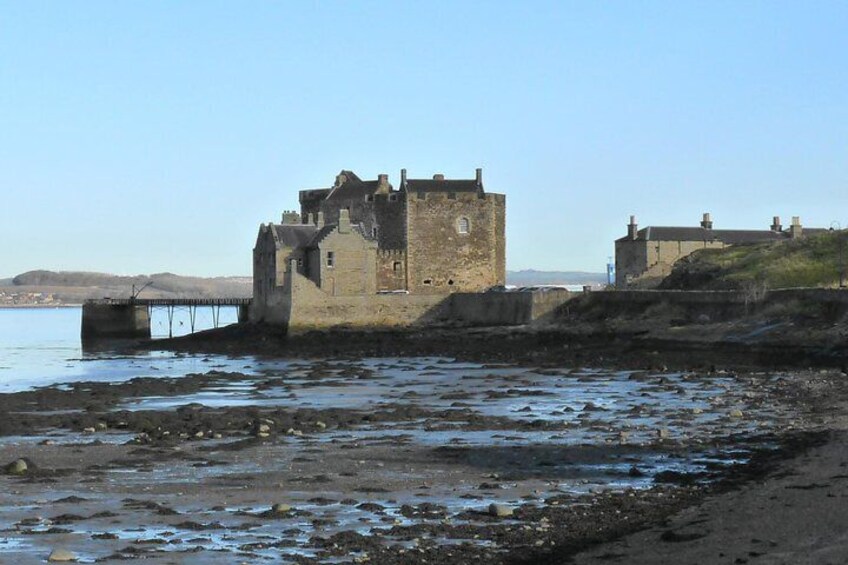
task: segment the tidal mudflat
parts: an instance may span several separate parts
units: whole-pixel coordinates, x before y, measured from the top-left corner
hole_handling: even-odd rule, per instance
[[[842,386],[839,372],[792,373],[657,372],[463,363],[444,358],[386,358],[279,362],[272,366],[234,366],[181,377],[147,377],[115,382],[73,382],[0,395],[0,463],[11,465],[0,479],[0,562],[43,563],[55,549],[69,550],[80,563],[142,558],[153,562],[430,563],[554,563],[584,547],[641,528],[759,470],[791,443],[819,428],[828,415],[822,408],[833,387]]]

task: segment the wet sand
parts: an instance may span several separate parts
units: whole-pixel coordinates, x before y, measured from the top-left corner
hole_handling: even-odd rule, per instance
[[[786,467],[789,458],[825,441],[844,409],[836,400],[846,398],[844,376],[838,371],[731,372],[575,369],[571,366],[461,363],[445,359],[299,361],[258,375],[215,371],[179,379],[147,378],[121,383],[77,383],[0,396],[0,464],[24,459],[26,473],[0,476],[0,562],[39,563],[58,547],[72,551],[80,561],[107,562],[140,557],[162,563],[290,562],[295,563],[562,563],[588,547],[651,527],[728,497]],[[688,544],[686,531],[671,525],[658,534],[671,554]],[[579,557],[586,560],[630,559],[628,550],[599,550]],[[649,549],[658,542],[648,537],[641,547]],[[649,553],[642,562],[658,562]]]

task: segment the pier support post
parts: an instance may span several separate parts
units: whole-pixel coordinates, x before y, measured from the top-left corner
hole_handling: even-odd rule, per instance
[[[81,335],[83,341],[111,339],[147,339],[151,338],[150,317],[147,305],[128,304],[87,303],[83,305]]]

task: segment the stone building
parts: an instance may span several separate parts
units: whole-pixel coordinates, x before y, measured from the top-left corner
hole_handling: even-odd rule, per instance
[[[286,289],[287,280],[299,277],[312,283],[319,294],[307,291],[312,300],[345,296],[378,296],[390,293],[439,297],[456,292],[477,292],[505,283],[505,195],[484,192],[481,169],[477,169],[475,179],[451,180],[436,174],[432,179],[408,179],[405,169],[401,171],[399,187],[395,190],[384,173],[375,180],[364,181],[351,171],[340,171],[332,187],[300,191],[301,212],[285,211],[281,224],[261,225],[254,251],[254,296],[252,317],[259,320],[288,321],[291,316],[284,311],[292,305],[291,289]]]
[[[785,230],[781,224],[780,218],[775,216],[769,230],[714,229],[710,213],[705,213],[699,226],[679,227],[651,226],[639,230],[634,216],[630,217],[627,235],[615,241],[616,288],[638,287],[649,288],[657,285],[669,274],[677,261],[700,249],[723,248],[738,244],[777,241],[800,237],[804,234],[819,233],[826,230],[803,228],[798,217],[793,217],[791,225]]]

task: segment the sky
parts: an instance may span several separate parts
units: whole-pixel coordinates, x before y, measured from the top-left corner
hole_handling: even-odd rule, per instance
[[[800,216],[804,226],[848,225],[848,2],[671,1],[665,2],[426,1],[154,2],[0,0],[0,278],[33,269],[104,271],[119,274],[167,272],[200,276],[249,275],[257,227],[298,206],[298,189],[330,186],[339,170],[348,168],[367,180],[386,172],[397,187],[401,167],[412,177],[472,178],[481,166],[487,191],[507,194],[507,268],[602,272],[632,213],[641,225],[697,225],[703,212],[711,212],[716,228],[767,228],[773,215]]]

